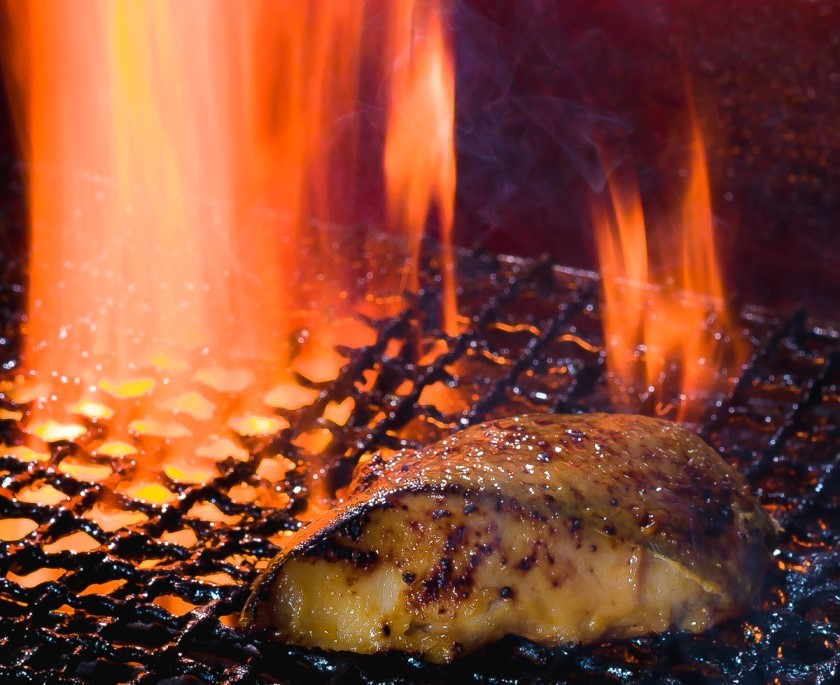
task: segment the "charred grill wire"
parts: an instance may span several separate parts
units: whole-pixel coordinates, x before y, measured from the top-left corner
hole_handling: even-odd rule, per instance
[[[178,484],[161,474],[162,482],[180,497],[170,505],[147,504],[116,489],[135,467],[130,458],[89,457],[111,467],[111,476],[91,485],[59,470],[62,460],[85,453],[84,444],[54,443],[51,460],[28,462],[0,455],[0,518],[29,518],[38,525],[20,540],[0,541],[0,681],[41,683],[132,682],[237,683],[263,682],[451,682],[690,683],[705,681],[827,683],[840,672],[840,391],[840,333],[809,319],[803,312],[787,318],[749,310],[741,317],[754,353],[732,393],[709,408],[699,428],[705,438],[743,473],[760,499],[784,525],[777,560],[755,611],[699,636],[669,634],[585,648],[545,649],[515,638],[442,669],[399,654],[364,658],[281,646],[243,635],[219,619],[239,613],[257,572],[253,560],[268,560],[278,552],[277,536],[298,526],[295,515],[306,499],[304,466],[289,471],[279,487],[289,498],[285,509],[234,501],[228,493],[234,485],[267,486],[259,470],[265,442],[249,440],[250,459],[222,461],[217,478],[203,485]],[[292,442],[299,433],[315,426],[330,430],[338,466],[332,471],[335,486],[343,482],[358,455],[380,447],[396,448],[426,444],[473,422],[525,412],[610,410],[595,277],[536,262],[473,253],[460,260],[461,312],[468,317],[466,330],[435,360],[419,365],[423,342],[442,338],[435,315],[438,295],[433,279],[403,314],[377,323],[378,339],[373,345],[353,351],[343,372],[310,407],[284,414],[292,425],[268,446],[296,462],[302,452]],[[6,283],[2,288],[3,362],[12,360],[20,288]],[[109,533],[87,515],[101,501],[119,510],[142,513],[146,519]],[[463,408],[449,412],[421,403],[424,388],[443,381]],[[329,400],[355,399],[351,417],[342,427],[322,417]],[[67,497],[55,505],[26,502],[20,492],[48,484]],[[81,531],[98,543],[84,552],[51,551],[51,544]],[[211,503],[235,523],[209,522],[191,513],[195,505]],[[5,444],[23,443],[20,423],[8,417],[0,422]],[[171,595],[195,607],[178,617],[153,601]],[[56,570],[51,580],[27,588],[17,580],[43,568]],[[187,530],[195,534],[195,545],[180,544],[166,534]],[[377,375],[370,388],[356,381],[368,371]],[[210,579],[224,573],[231,582]],[[411,390],[398,390],[410,378]]]

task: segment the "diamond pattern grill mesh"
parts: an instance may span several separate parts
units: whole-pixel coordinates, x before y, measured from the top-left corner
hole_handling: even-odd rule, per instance
[[[347,352],[349,361],[335,381],[310,386],[320,394],[305,408],[279,412],[291,426],[275,437],[242,439],[249,456],[216,461],[214,478],[199,484],[175,480],[160,472],[159,483],[178,496],[163,506],[140,501],[119,487],[136,467],[133,457],[91,456],[88,442],[52,442],[50,458],[41,460],[7,447],[25,443],[15,404],[4,398],[0,435],[6,445],[0,457],[0,520],[18,519],[0,541],[0,680],[36,683],[133,682],[453,682],[692,683],[708,681],[828,683],[840,672],[840,333],[798,314],[786,319],[746,310],[741,321],[754,353],[743,375],[719,397],[710,398],[697,430],[745,475],[758,496],[784,526],[775,568],[754,612],[699,636],[663,635],[586,648],[544,649],[514,637],[444,669],[401,654],[361,658],[269,644],[241,634],[231,626],[260,567],[276,553],[283,533],[295,529],[308,493],[301,433],[315,429],[329,430],[329,450],[337,463],[328,476],[333,488],[345,482],[355,460],[365,452],[425,444],[468,424],[515,413],[610,410],[595,276],[560,269],[551,264],[484,255],[464,255],[459,272],[464,333],[448,340],[440,331],[434,279],[397,317],[375,321],[376,342]],[[13,293],[4,291],[5,354],[13,354]],[[344,424],[323,416],[329,403],[351,399],[353,408]],[[90,465],[83,478],[61,464]],[[640,397],[642,411],[657,409]]]

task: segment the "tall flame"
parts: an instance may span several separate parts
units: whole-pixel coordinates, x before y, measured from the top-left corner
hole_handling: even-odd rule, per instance
[[[593,212],[604,293],[604,321],[608,366],[618,383],[614,397],[615,405],[626,410],[635,409],[630,398],[634,394],[656,398],[665,411],[672,398],[664,388],[666,378],[675,367],[680,378],[678,418],[685,418],[697,406],[692,400],[714,390],[725,362],[738,369],[744,360],[743,345],[736,335],[730,341],[727,336],[734,333],[733,321],[726,307],[725,293],[716,255],[708,174],[703,140],[692,107],[691,114],[690,169],[680,217],[676,224],[679,248],[676,254],[666,254],[668,248],[652,251],[639,190],[634,179],[613,174],[608,180],[609,203],[596,205]],[[711,320],[714,330],[707,325]]]
[[[396,0],[393,4],[390,55],[394,63],[390,87],[390,108],[384,159],[388,200],[392,224],[405,227],[409,237],[412,263],[411,287],[416,290],[420,243],[431,208],[437,209],[445,252],[443,259],[444,301],[444,326],[449,335],[456,332],[456,314],[453,258],[450,250],[456,181],[454,142],[454,81],[451,49],[446,37],[437,3],[426,0]]]
[[[406,235],[416,270],[420,238],[432,206],[436,206],[445,242],[446,320],[449,331],[455,314],[451,237],[455,186],[453,64],[437,0],[354,1],[312,0],[49,0],[0,0],[13,31],[4,61],[18,98],[16,116],[27,165],[30,226],[29,300],[24,363],[35,380],[21,388],[17,401],[32,404],[26,428],[33,441],[85,440],[92,423],[106,428],[107,441],[95,447],[104,454],[142,455],[129,491],[148,501],[164,502],[176,496],[158,481],[161,471],[174,481],[199,482],[213,476],[215,460],[240,454],[231,437],[269,437],[290,426],[277,409],[294,410],[314,401],[319,392],[296,383],[292,370],[317,383],[333,379],[346,361],[335,345],[366,344],[367,324],[345,325],[356,301],[340,228],[353,224],[363,131],[357,111],[363,78],[388,85],[387,139],[373,143],[381,151],[384,174],[393,227]],[[322,477],[330,432],[321,429],[298,436],[296,445],[311,454],[309,474],[313,506],[329,497]],[[384,40],[370,32],[386,16]],[[332,421],[347,421],[339,409],[327,409]],[[292,355],[291,331],[302,330]],[[389,59],[373,48],[382,39]]]
[[[234,347],[244,357],[270,358],[277,355],[285,334],[284,307],[274,304],[287,283],[282,266],[283,252],[276,227],[254,226],[243,213],[259,190],[259,175],[250,164],[255,152],[240,139],[249,115],[247,84],[243,76],[249,56],[248,25],[257,22],[258,12],[244,10],[233,22],[212,3],[37,0],[21,6],[11,5],[22,57],[23,121],[30,175],[29,208],[31,216],[30,301],[25,360],[31,370],[85,377],[107,373],[123,376],[161,351],[182,355],[201,347],[219,357]],[[213,57],[220,46],[226,48],[224,61]],[[249,230],[248,241],[241,240],[243,222]],[[256,255],[267,257],[255,265]]]
[[[321,349],[335,342],[330,320],[348,301],[344,254],[334,246],[332,226],[348,222],[361,134],[356,116],[368,2],[257,0],[233,7],[224,0],[35,0],[23,4],[3,0],[14,30],[14,79],[20,92],[18,112],[28,165],[31,242],[29,302],[25,362],[36,374],[79,378],[83,386],[104,376],[124,378],[161,353],[180,358],[201,351],[207,364],[225,366],[234,358],[268,360],[285,369],[292,311],[300,307],[294,274],[319,269],[325,276],[309,289],[315,299],[304,323],[317,331]],[[400,0],[389,7],[388,53],[398,62],[390,77],[389,118],[383,163],[394,224],[409,235],[414,259],[431,204],[438,208],[444,239],[450,240],[455,186],[455,166],[452,133],[454,90],[451,56],[436,0]],[[448,318],[454,319],[451,253],[447,248]],[[309,241],[318,264],[300,262],[299,243]]]

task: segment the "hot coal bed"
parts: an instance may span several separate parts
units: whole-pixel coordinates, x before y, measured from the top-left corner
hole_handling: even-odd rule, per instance
[[[840,667],[840,330],[798,311],[790,315],[745,308],[740,317],[752,354],[737,383],[707,402],[696,430],[743,474],[760,500],[784,527],[772,570],[753,610],[700,635],[672,633],[586,647],[543,648],[513,636],[444,668],[406,655],[353,656],[283,645],[238,632],[229,619],[241,610],[257,571],[251,560],[267,560],[278,552],[277,536],[300,525],[296,516],[307,500],[306,467],[294,438],[316,425],[332,432],[329,452],[335,455],[331,487],[340,485],[361,453],[424,444],[482,420],[528,412],[611,411],[596,275],[562,268],[548,260],[527,260],[477,252],[462,254],[458,264],[464,332],[448,340],[439,329],[436,268],[423,269],[423,289],[399,314],[373,322],[378,336],[373,344],[347,352],[349,361],[335,380],[315,387],[321,393],[311,405],[284,414],[291,426],[272,439],[243,439],[249,457],[222,461],[213,481],[189,486],[159,474],[160,482],[179,496],[172,504],[156,505],[133,498],[116,487],[136,470],[135,458],[86,457],[111,469],[109,476],[93,484],[62,471],[62,461],[85,454],[85,443],[53,442],[49,461],[28,461],[0,455],[0,518],[28,518],[38,525],[20,539],[0,542],[0,681],[30,683],[458,682],[691,683],[721,681],[747,683],[834,683]],[[267,486],[262,460],[278,453],[295,463],[280,482],[271,484],[286,496],[286,506],[266,507],[233,501],[229,493],[236,484]],[[14,362],[20,285],[15,281],[3,283],[4,362]],[[103,501],[119,510],[143,514],[141,521],[108,532],[89,515]],[[443,382],[461,404],[444,411],[420,402],[424,387]],[[329,402],[353,398],[353,411],[342,426],[322,416]],[[54,551],[57,541],[82,532],[95,541],[82,552]],[[0,427],[6,445],[22,444],[26,438],[17,419],[3,418]],[[56,504],[36,503],[20,494],[47,484],[63,495]],[[16,580],[43,568],[59,570],[53,579],[28,588]],[[445,351],[431,362],[418,363],[424,346],[446,339]],[[174,613],[154,602],[161,597],[177,597],[194,608]],[[196,515],[196,507],[210,503],[221,511],[225,520],[210,522]],[[654,404],[639,397],[640,411],[655,412]],[[5,398],[1,407],[9,413],[21,409]],[[193,542],[184,542],[183,531],[192,531]]]

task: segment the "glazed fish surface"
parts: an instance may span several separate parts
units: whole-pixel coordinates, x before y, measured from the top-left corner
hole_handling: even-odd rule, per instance
[[[400,650],[417,653],[431,661],[444,662],[512,633],[543,644],[585,643],[676,629],[698,632],[737,612],[750,601],[769,561],[768,545],[775,533],[774,523],[750,495],[739,475],[698,437],[676,423],[639,416],[592,414],[576,416],[530,415],[475,425],[426,448],[398,453],[385,460],[376,456],[358,468],[345,501],[295,534],[259,578],[243,612],[241,626],[249,630],[269,630],[280,640],[301,645],[366,653]]]

